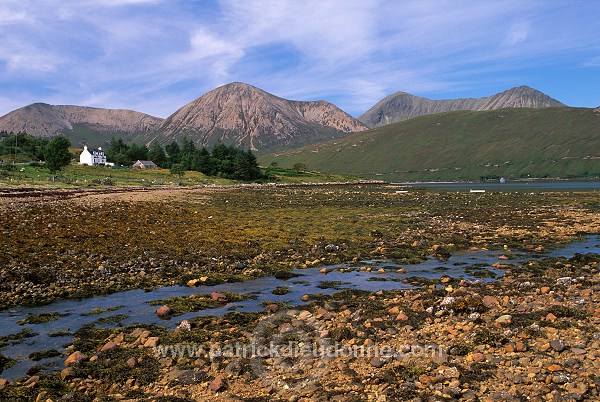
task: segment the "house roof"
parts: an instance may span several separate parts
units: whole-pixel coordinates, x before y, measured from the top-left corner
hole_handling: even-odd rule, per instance
[[[135,162],[134,165],[139,163],[145,166],[156,166],[156,164],[154,162],[150,161],[145,161],[139,160]]]

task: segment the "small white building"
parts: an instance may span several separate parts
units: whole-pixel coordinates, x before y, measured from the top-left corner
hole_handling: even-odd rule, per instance
[[[86,145],[80,155],[80,164],[85,165],[107,165],[106,158],[104,151],[100,147],[96,150],[89,151]]]

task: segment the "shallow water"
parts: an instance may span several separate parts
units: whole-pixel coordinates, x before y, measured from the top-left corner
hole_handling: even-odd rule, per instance
[[[431,190],[443,192],[470,192],[470,190],[485,190],[485,192],[581,192],[596,191],[600,192],[600,181],[566,181],[509,181],[505,183],[493,182],[478,183],[458,182],[447,182],[401,183],[393,183],[405,190],[413,188],[425,188]]]
[[[72,333],[85,324],[94,322],[100,318],[120,314],[128,315],[121,324],[154,323],[173,329],[181,320],[206,315],[218,316],[234,310],[245,312],[263,310],[262,302],[283,302],[292,305],[302,304],[301,297],[305,294],[330,294],[340,290],[331,288],[323,289],[318,287],[322,281],[340,281],[339,288],[351,288],[371,291],[410,288],[411,284],[403,283],[402,279],[411,277],[438,278],[447,275],[454,278],[478,279],[464,272],[466,267],[476,264],[486,264],[483,268],[501,276],[502,272],[491,267],[503,253],[511,257],[502,263],[514,264],[533,258],[571,256],[576,253],[600,252],[600,236],[588,236],[582,240],[542,254],[533,253],[497,251],[455,252],[446,263],[433,258],[419,264],[409,265],[380,260],[362,261],[362,265],[373,267],[371,272],[359,271],[357,266],[343,264],[325,267],[330,271],[326,274],[319,273],[321,267],[293,271],[300,276],[287,280],[280,280],[273,277],[266,277],[242,282],[192,288],[179,286],[164,287],[150,292],[135,290],[78,300],[65,300],[38,307],[18,307],[0,311],[0,336],[17,333],[26,327],[39,334],[19,344],[7,346],[0,353],[20,361],[0,374],[4,379],[15,380],[24,375],[27,369],[35,365],[43,366],[49,371],[62,369],[64,357],[50,358],[35,362],[28,359],[29,354],[36,351],[55,349],[63,352],[65,346],[73,342],[73,336],[49,337],[49,333],[66,330]],[[149,305],[150,301],[177,296],[187,296],[198,293],[209,293],[215,290],[242,294],[253,293],[257,298],[231,303],[224,306],[178,316],[168,321],[162,321],[154,313],[157,307]],[[16,323],[30,314],[53,313],[67,314],[56,321],[40,324],[19,325]],[[97,308],[107,309],[122,306],[116,310],[92,316],[81,316]],[[284,295],[275,295],[270,292],[278,286],[287,286],[291,292]],[[355,268],[350,272],[339,272],[343,268]],[[395,272],[400,267],[406,269],[405,273]],[[378,268],[384,268],[386,273],[377,273]],[[387,279],[387,281],[369,280],[370,278]]]

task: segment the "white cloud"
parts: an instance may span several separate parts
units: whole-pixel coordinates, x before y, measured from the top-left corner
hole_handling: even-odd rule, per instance
[[[127,6],[131,5],[150,4],[155,4],[161,1],[159,0],[90,0],[84,3],[95,6],[118,7]]]
[[[503,85],[523,76],[514,74],[518,69],[557,66],[571,61],[592,68],[599,65],[600,45],[588,39],[600,35],[600,28],[595,20],[600,11],[599,2],[581,2],[580,7],[572,7],[571,1],[537,2],[503,0],[488,2],[466,1],[408,0],[404,2],[351,0],[219,0],[215,2],[175,0],[66,0],[58,3],[53,0],[2,0],[0,7],[0,86],[14,88],[11,93],[16,99],[19,91],[44,93],[45,99],[58,99],[67,103],[84,102],[102,107],[136,107],[143,111],[165,116],[184,104],[221,84],[233,81],[246,81],[279,96],[302,100],[326,99],[357,115],[386,95],[401,90],[432,97],[442,97],[451,92],[498,83]]]
[[[0,24],[8,24],[21,22],[29,20],[29,16],[25,11],[19,10],[14,10],[2,7],[0,9]]]
[[[511,25],[507,35],[504,41],[504,46],[514,46],[519,44],[523,42],[527,39],[529,32],[530,28],[528,23],[521,21],[515,23]]]

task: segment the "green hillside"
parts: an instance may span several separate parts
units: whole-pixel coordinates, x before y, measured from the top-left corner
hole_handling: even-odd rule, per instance
[[[281,166],[290,167],[297,163],[303,163],[310,169],[391,180],[452,180],[479,179],[483,177],[600,177],[600,114],[585,108],[547,108],[543,109],[505,109],[481,112],[471,111],[460,111],[419,117],[360,133],[337,140],[261,157],[259,161],[265,165],[276,162]]]

